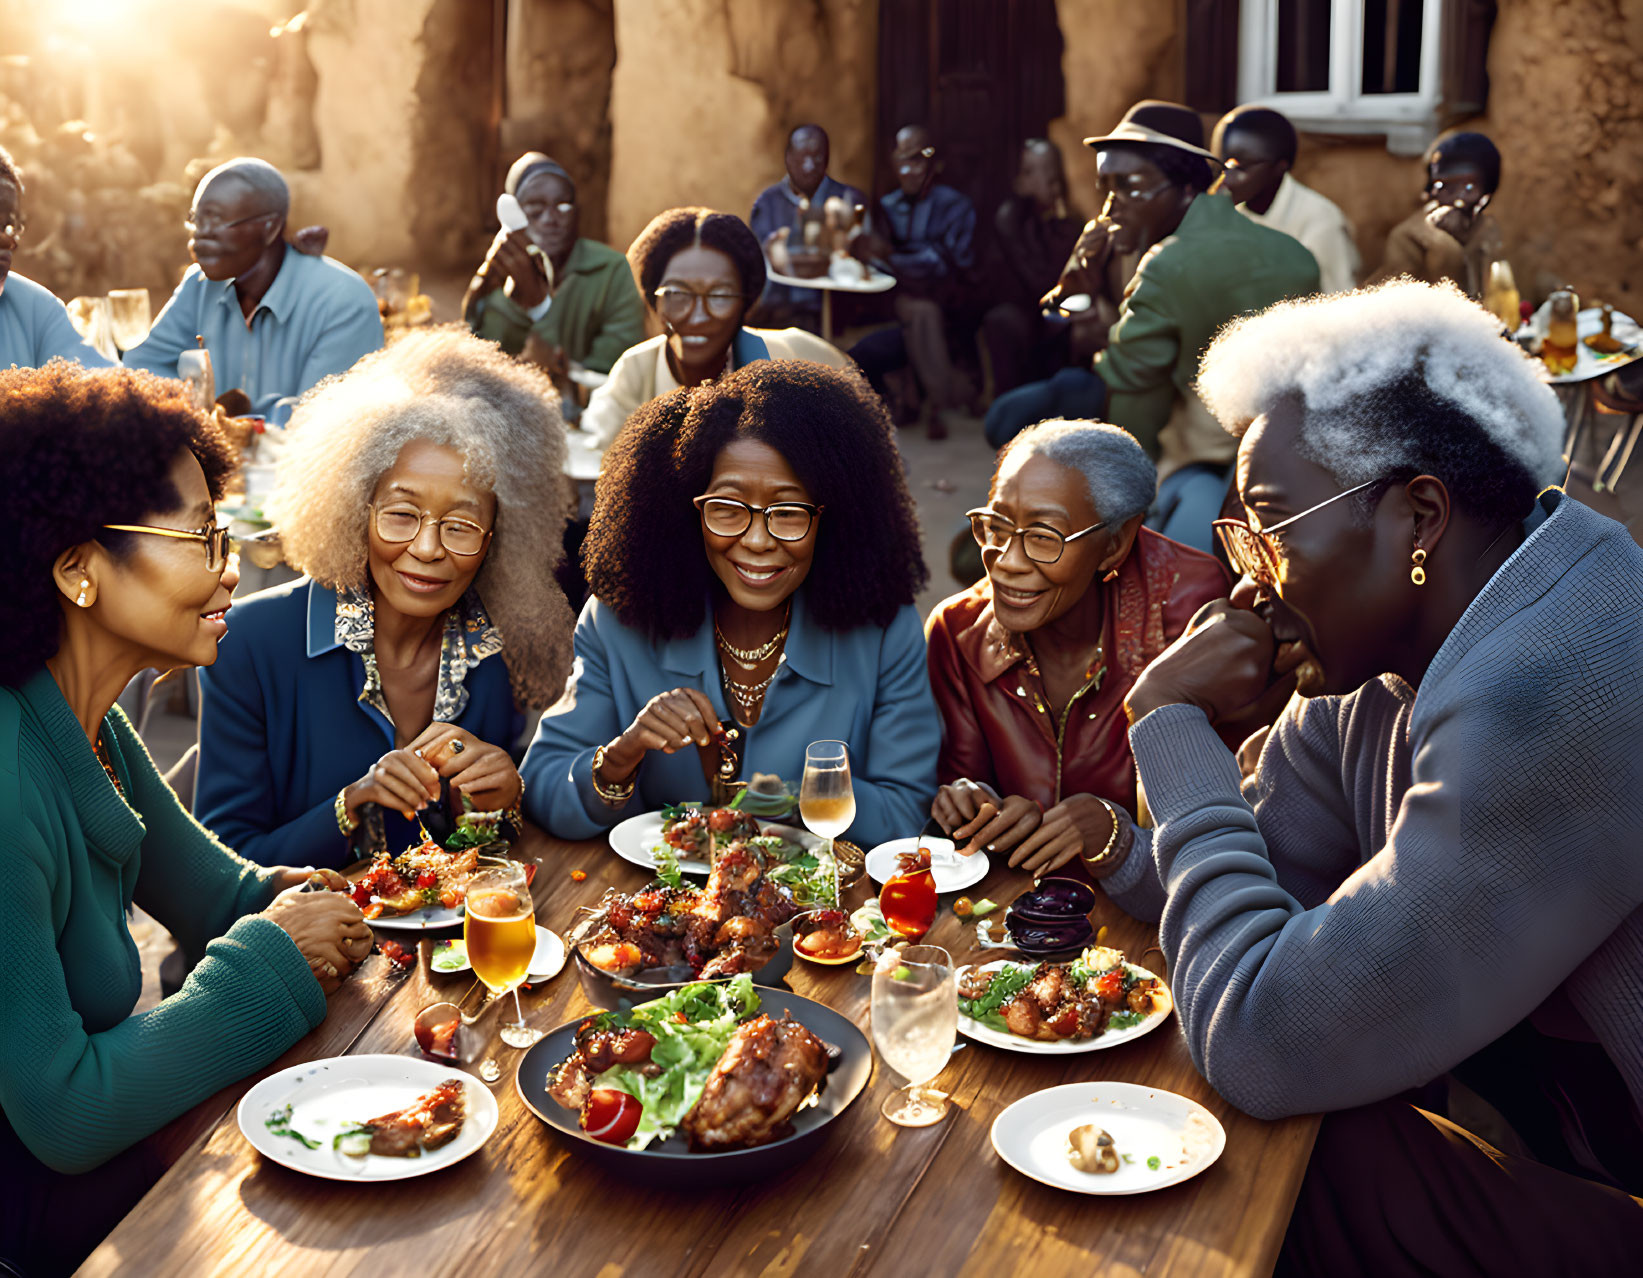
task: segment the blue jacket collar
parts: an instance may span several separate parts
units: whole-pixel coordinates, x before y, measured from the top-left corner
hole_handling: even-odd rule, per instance
[[[336,637],[336,620],[337,598],[336,592],[316,581],[309,581],[308,591],[306,656],[313,658],[342,646]]]
[[[833,646],[831,637],[809,618],[806,593],[802,588],[794,593],[789,633],[784,649],[783,667],[812,683],[829,687],[833,681]],[[719,674],[718,657],[709,608],[702,625],[690,635],[665,641],[660,648],[658,659],[661,666],[673,673],[696,677],[717,686]]]
[[[750,363],[770,358],[768,347],[763,338],[753,330],[743,327],[738,330],[734,343],[734,363],[738,369]]]

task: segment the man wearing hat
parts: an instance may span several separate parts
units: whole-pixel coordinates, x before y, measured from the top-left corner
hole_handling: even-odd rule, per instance
[[[282,174],[264,160],[239,156],[211,170],[199,181],[187,224],[193,263],[143,341],[125,353],[123,364],[177,378],[179,356],[202,336],[211,360],[220,402],[229,403],[228,391],[242,392],[233,399],[272,425],[284,425],[301,394],[327,376],[348,370],[360,357],[383,346],[384,334],[375,294],[362,278],[343,264],[305,249],[292,253],[285,237],[291,195]]]
[[[541,152],[528,152],[511,165],[504,190],[517,199],[528,223],[521,231],[499,230],[464,299],[463,314],[475,334],[498,343],[507,353],[538,362],[561,383],[573,362],[593,372],[607,373],[620,355],[644,338],[644,307],[623,254],[600,242],[579,237],[579,211],[574,183],[564,168]]]
[[[1049,380],[1020,388],[996,399],[987,417],[987,438],[998,447],[1030,423],[1060,417],[1106,420],[1130,430],[1159,464],[1159,500],[1149,524],[1173,539],[1206,551],[1212,548],[1210,522],[1219,511],[1236,445],[1199,404],[1192,387],[1201,355],[1216,331],[1233,318],[1318,289],[1319,271],[1310,253],[1291,237],[1249,221],[1225,196],[1207,194],[1220,164],[1201,144],[1202,124],[1187,107],[1147,101],[1132,108],[1112,133],[1084,141],[1096,151],[1103,215],[1081,238],[1075,254],[1089,274],[1099,275],[1112,254],[1143,253],[1104,349],[1088,369],[1065,369]]]

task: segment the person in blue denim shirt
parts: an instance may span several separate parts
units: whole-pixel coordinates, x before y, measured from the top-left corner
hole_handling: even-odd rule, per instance
[[[144,341],[125,353],[123,364],[169,377],[178,377],[178,356],[202,338],[211,358],[218,392],[239,389],[250,401],[251,412],[277,427],[286,424],[299,396],[327,376],[346,371],[362,356],[383,347],[384,333],[374,293],[360,276],[336,260],[291,249],[284,238],[291,197],[282,175],[267,162],[242,156],[209,171],[197,187],[188,225],[193,262]]]
[[[850,750],[856,813],[850,836],[868,845],[921,828],[934,793],[940,725],[928,678],[922,629],[912,601],[926,578],[914,512],[885,410],[859,376],[802,361],[760,361],[701,388],[673,390],[636,412],[607,455],[583,559],[593,596],[577,624],[573,675],[560,702],[545,714],[523,764],[527,814],[561,838],[592,838],[626,818],[669,803],[705,798],[720,761],[719,732],[735,725],[743,777],[759,771],[798,782],[809,742],[842,739]]]

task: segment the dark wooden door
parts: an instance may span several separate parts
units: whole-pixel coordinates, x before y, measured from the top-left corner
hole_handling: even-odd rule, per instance
[[[911,123],[926,123],[936,133],[944,166],[941,180],[965,192],[975,201],[984,226],[1010,188],[1020,144],[1027,137],[1044,136],[1050,122],[1064,114],[1065,102],[1061,62],[1063,46],[1054,0],[879,0],[879,77],[875,194],[882,195],[896,186],[888,157],[897,129]]]

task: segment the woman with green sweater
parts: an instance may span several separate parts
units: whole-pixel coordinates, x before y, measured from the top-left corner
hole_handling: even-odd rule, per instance
[[[345,894],[293,892],[314,873],[306,868],[259,869],[237,856],[191,819],[158,772],[114,698],[137,671],[212,664],[237,573],[213,510],[233,458],[217,426],[190,407],[180,384],[125,370],[90,372],[57,360],[42,369],[0,371],[0,478],[8,495],[8,552],[0,593],[0,853],[4,869],[0,929],[9,950],[0,972],[6,1034],[0,1041],[0,1156],[9,1189],[0,1198],[0,1272],[53,1273],[71,1270],[162,1171],[136,1142],[213,1093],[269,1063],[325,1018],[326,996],[370,950],[370,930]],[[157,918],[198,962],[179,993],[134,1016],[143,976],[125,915],[134,903]]]

